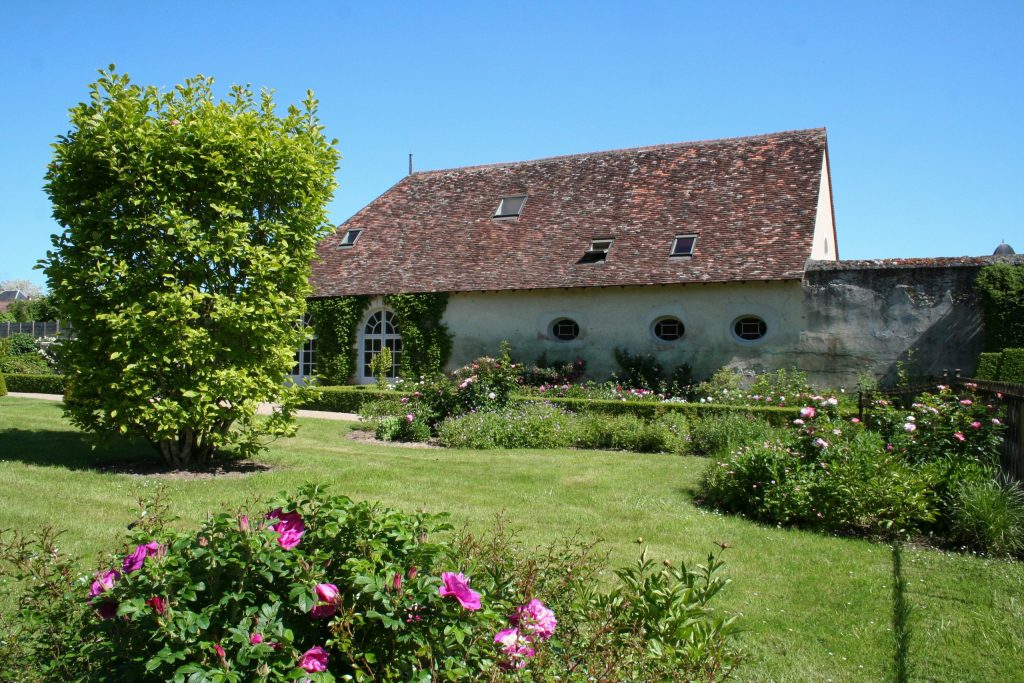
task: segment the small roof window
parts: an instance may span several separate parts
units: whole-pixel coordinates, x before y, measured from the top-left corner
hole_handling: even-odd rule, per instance
[[[352,248],[361,234],[362,230],[360,229],[349,229],[344,234],[337,248]]]
[[[518,217],[522,212],[527,196],[523,195],[521,196],[512,196],[502,198],[493,217],[496,218],[509,218]]]
[[[694,251],[697,235],[681,235],[674,238],[671,251],[670,256],[674,257],[679,256],[692,256]]]
[[[589,264],[603,262],[607,259],[608,252],[612,245],[614,240],[609,237],[604,239],[596,239],[592,241],[590,249],[586,251],[581,259],[576,263],[581,264]]]

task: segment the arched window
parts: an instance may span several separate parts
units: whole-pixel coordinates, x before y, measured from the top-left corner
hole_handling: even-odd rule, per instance
[[[386,348],[390,349],[392,356],[392,366],[386,375],[390,378],[397,378],[400,365],[402,350],[402,339],[393,313],[386,310],[377,310],[369,316],[363,328],[361,351],[362,368],[361,379],[364,384],[374,380],[371,368],[371,362],[374,356]]]

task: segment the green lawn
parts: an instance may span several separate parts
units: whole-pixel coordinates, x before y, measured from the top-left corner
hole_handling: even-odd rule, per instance
[[[191,524],[211,512],[316,480],[356,499],[376,499],[394,507],[452,512],[455,523],[485,529],[503,511],[528,541],[540,544],[576,530],[604,540],[615,567],[633,560],[640,535],[656,558],[702,560],[718,541],[731,545],[724,556],[732,583],[723,594],[721,607],[742,615],[742,645],[748,655],[737,678],[752,681],[879,681],[887,678],[890,653],[890,553],[886,545],[767,527],[699,510],[692,504],[692,493],[706,459],[585,451],[461,451],[412,449],[363,445],[345,438],[354,424],[302,419],[299,437],[277,442],[261,459],[271,471],[198,480],[99,473],[95,466],[126,459],[152,457],[147,446],[124,444],[92,451],[62,418],[60,405],[37,400],[0,397],[0,528],[36,529],[48,524],[68,530],[63,545],[93,565],[98,554],[117,546],[134,513],[132,493],[165,482],[175,513]],[[904,560],[912,607],[912,679],[937,681],[1024,681],[1024,564],[908,548]]]

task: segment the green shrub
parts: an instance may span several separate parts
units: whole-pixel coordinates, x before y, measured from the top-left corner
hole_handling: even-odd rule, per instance
[[[23,333],[17,333],[7,336],[5,346],[8,346],[8,352],[13,355],[37,354],[37,347],[34,339],[31,334]]]
[[[7,388],[6,383],[2,374],[0,374],[0,396],[6,396],[8,392]]]
[[[670,413],[682,414],[693,422],[705,416],[737,414],[754,416],[774,425],[787,425],[797,412],[795,407],[753,406],[724,404],[688,403],[677,401],[637,400],[610,400],[606,399],[517,396],[517,401],[525,402],[536,401],[547,402],[580,414],[597,413],[609,415],[632,415],[651,420]]]
[[[701,417],[693,421],[690,432],[691,439],[690,446],[694,453],[710,456],[730,451],[742,445],[778,438],[771,424],[755,415],[730,411]],[[794,411],[790,408],[787,412],[787,417],[792,417]]]
[[[1024,489],[1020,484],[1001,476],[989,476],[985,478],[964,481],[953,490],[950,506],[950,516],[951,530],[956,540],[974,549],[993,555],[1019,556],[1024,554]]]
[[[55,374],[46,359],[36,352],[15,355],[11,355],[0,357],[0,373],[11,374],[32,374],[36,375],[51,374]]]
[[[499,411],[487,411],[449,417],[438,425],[438,435],[442,444],[448,447],[485,449],[504,448],[563,448],[572,445],[576,432],[576,417],[552,405],[538,402],[530,402],[518,405],[512,405]]]
[[[4,376],[9,391],[29,393],[64,394],[66,389],[66,377],[54,374],[8,374]]]
[[[375,436],[379,440],[391,441],[423,442],[429,440],[431,436],[430,426],[423,420],[417,419],[411,414],[397,416],[391,415],[382,417],[376,421]]]
[[[984,315],[984,342],[986,351],[997,351],[1024,346],[1024,266],[1005,263],[997,263],[981,269],[975,281],[975,285],[981,296]]]
[[[666,450],[671,434],[665,424],[659,421],[648,421],[632,415],[605,415],[591,414],[577,418],[574,431],[574,446],[581,448],[623,450],[637,452],[661,452]]]
[[[1000,373],[1000,363],[1002,355],[1001,352],[984,352],[979,355],[977,367],[974,375],[977,379],[988,380],[998,380]]]
[[[1024,384],[1024,348],[1008,348],[1003,350],[1001,356],[999,373],[998,377],[999,381],[1022,384]]]

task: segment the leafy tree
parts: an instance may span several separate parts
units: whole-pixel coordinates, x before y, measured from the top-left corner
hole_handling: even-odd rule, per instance
[[[43,291],[39,286],[27,279],[10,279],[0,283],[0,291],[17,290],[29,297],[38,297],[43,295]]]
[[[985,350],[993,352],[1008,348],[1024,346],[1024,266],[1005,263],[998,263],[982,268],[976,280],[976,286],[980,292],[984,308]]]
[[[309,290],[308,275],[316,244],[327,228],[325,206],[333,194],[338,151],[324,136],[313,95],[278,117],[269,90],[256,97],[248,87],[233,86],[227,100],[214,99],[211,79],[199,75],[167,92],[134,84],[112,66],[90,87],[89,100],[70,109],[71,131],[59,137],[44,185],[64,233],[52,236],[53,248],[42,263],[56,307],[77,332],[62,351],[69,370],[67,414],[76,425],[91,433],[140,435],[150,442],[172,468],[199,466],[220,450],[234,446],[245,456],[262,448],[266,437],[290,433],[290,413],[286,408],[262,424],[254,418],[258,403],[286,398],[283,380],[305,335],[299,325]]]

